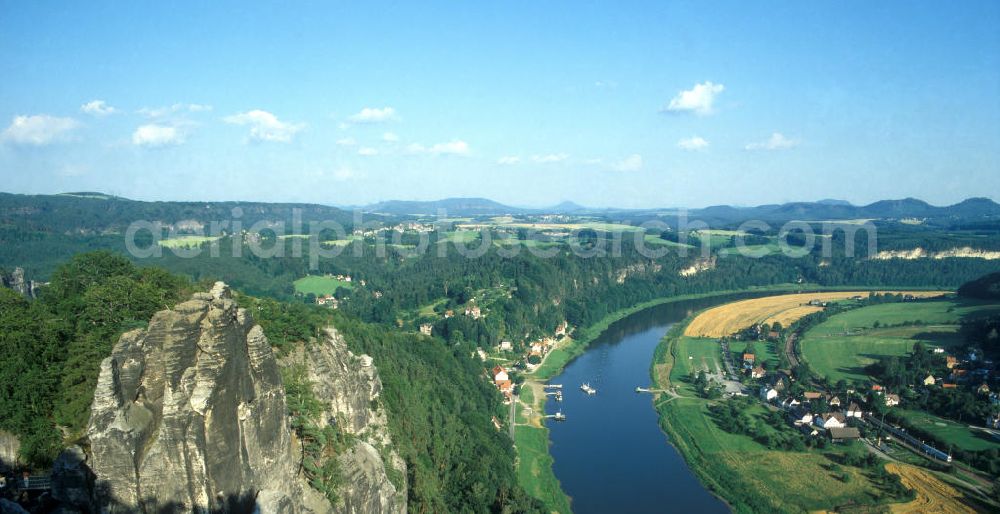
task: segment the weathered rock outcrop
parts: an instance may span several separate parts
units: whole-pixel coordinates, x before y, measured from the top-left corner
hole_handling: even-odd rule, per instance
[[[26,280],[24,271],[22,267],[17,267],[10,273],[0,272],[0,285],[11,289],[30,299],[36,298],[39,290],[45,283],[30,280]]]
[[[255,504],[260,511],[289,514],[331,511],[331,505],[301,478],[287,418],[285,395],[276,359],[261,328],[231,299],[228,287],[218,282],[210,293],[196,293],[192,299],[153,316],[147,329],[124,333],[110,356],[102,362],[88,430],[92,454],[92,468],[97,478],[96,503],[109,512],[174,512],[243,511]]]
[[[19,461],[20,441],[15,435],[0,429],[0,473],[7,468],[12,469],[17,466]]]
[[[394,451],[387,425],[386,413],[379,400],[382,384],[371,358],[366,355],[356,356],[348,350],[342,336],[331,327],[320,340],[307,345],[301,345],[281,362],[286,366],[302,366],[307,370],[313,393],[323,406],[322,419],[335,424],[339,430],[356,437],[353,447],[337,457],[345,483],[339,492],[342,502],[336,510],[351,513],[406,512],[405,463]],[[398,477],[398,488],[388,477],[391,472]]]

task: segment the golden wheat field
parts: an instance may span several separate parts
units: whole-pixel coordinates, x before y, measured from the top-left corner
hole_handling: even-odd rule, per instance
[[[779,322],[785,326],[811,313],[821,310],[821,306],[808,305],[810,301],[825,302],[848,299],[855,296],[867,296],[869,291],[836,291],[832,292],[805,293],[780,295],[737,301],[710,309],[698,315],[685,329],[684,335],[696,337],[721,337],[730,335],[758,323],[769,323]],[[938,291],[891,291],[895,293],[909,294],[919,298],[939,296],[945,293]]]
[[[916,498],[911,502],[891,505],[891,512],[899,514],[922,513],[933,513],[956,514],[972,513],[976,511],[960,501],[963,495],[952,487],[938,479],[929,473],[913,466],[904,464],[888,463],[885,468],[890,472],[899,475],[903,485],[916,491]]]

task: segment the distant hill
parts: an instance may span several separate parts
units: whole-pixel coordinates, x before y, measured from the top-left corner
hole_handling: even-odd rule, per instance
[[[512,207],[484,198],[448,198],[434,201],[402,201],[396,200],[377,203],[366,206],[363,210],[376,213],[395,215],[437,215],[442,209],[449,216],[468,216],[518,214],[528,212],[528,209]]]
[[[832,220],[855,219],[904,219],[909,218],[924,219],[973,220],[1000,217],[1000,204],[986,198],[974,198],[949,206],[934,206],[918,199],[906,198],[899,200],[882,200],[863,206],[856,206],[844,201],[794,202],[777,205],[768,205],[748,207],[714,206],[690,211],[689,216],[716,221],[737,221],[750,219],[773,220]]]
[[[844,200],[832,199],[824,199],[816,202],[816,203],[824,205],[830,205],[849,206],[853,205],[849,202]]]
[[[577,213],[585,211],[590,211],[591,209],[575,203],[571,201],[565,201],[547,209],[540,209],[555,214],[566,214]]]
[[[285,222],[289,233],[292,227],[293,214],[297,209],[303,222],[331,220],[350,227],[353,219],[352,214],[337,208],[314,204],[245,202],[151,202],[139,201],[93,192],[48,195],[28,195],[0,193],[0,226],[10,226],[32,231],[83,234],[91,233],[122,232],[134,221],[145,220],[173,224],[184,221],[193,221],[207,224],[216,221],[224,222],[238,219],[246,228],[259,221]]]

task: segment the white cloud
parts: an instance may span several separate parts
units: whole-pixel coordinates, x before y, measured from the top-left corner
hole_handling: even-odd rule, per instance
[[[374,108],[365,107],[359,112],[349,117],[349,121],[356,123],[378,123],[390,121],[397,119],[396,111],[392,107]]]
[[[643,165],[643,160],[641,155],[637,154],[633,154],[612,165],[612,169],[616,171],[626,172],[631,171],[637,171],[641,169]]]
[[[105,116],[117,112],[117,109],[109,105],[103,100],[93,100],[84,104],[80,108],[80,110],[85,113],[97,116]]]
[[[745,150],[766,150],[770,151],[788,149],[793,148],[799,145],[799,141],[785,137],[785,136],[778,132],[774,132],[767,140],[759,142],[750,143],[745,146]]]
[[[181,144],[184,140],[183,134],[180,133],[176,127],[152,124],[139,126],[132,134],[132,140],[133,144],[139,146],[156,147]]]
[[[469,145],[465,142],[461,140],[454,140],[450,142],[435,144],[429,147],[419,144],[411,144],[406,149],[411,153],[437,155],[468,155],[470,150]]]
[[[691,136],[693,137],[683,138],[677,142],[677,146],[682,149],[692,151],[702,150],[708,148],[710,145],[709,141],[699,136]]]
[[[498,159],[497,163],[501,165],[512,165],[517,164],[521,162],[521,158],[517,156],[504,156]]]
[[[723,92],[725,88],[722,84],[715,84],[709,81],[703,83],[697,84],[690,89],[679,92],[669,103],[665,108],[666,111],[683,113],[684,112],[692,112],[698,115],[707,115],[713,113],[713,104],[716,97]]]
[[[394,143],[399,141],[399,136],[396,134],[392,132],[385,132],[382,137],[382,141]]]
[[[557,154],[535,155],[534,154],[531,158],[532,161],[538,163],[555,163],[564,161],[568,159],[569,155],[565,153],[559,153]]]
[[[375,148],[367,147],[363,147],[358,149],[358,155],[365,156],[374,156],[378,154],[378,152]]]
[[[600,89],[613,89],[617,88],[618,84],[616,81],[596,81],[594,85]]]
[[[337,140],[336,143],[339,146],[353,146],[357,145],[357,141],[353,138],[347,137],[349,138],[342,138]]]
[[[66,139],[70,132],[80,126],[79,122],[72,118],[50,116],[43,114],[26,116],[27,115],[16,116],[0,136],[0,139],[14,143],[39,146]]]
[[[224,121],[231,124],[251,126],[250,137],[256,141],[290,142],[295,134],[304,128],[302,124],[298,124],[280,121],[274,114],[261,110],[252,110],[245,112],[225,117]]]
[[[138,113],[151,118],[161,118],[168,115],[180,113],[194,113],[211,111],[214,108],[210,105],[200,104],[194,104],[176,103],[170,106],[151,108],[146,107],[139,110]]]

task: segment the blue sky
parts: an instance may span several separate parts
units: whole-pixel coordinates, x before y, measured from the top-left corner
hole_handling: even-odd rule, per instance
[[[857,203],[912,196],[942,205],[1000,190],[1000,2],[378,2],[95,2],[1,2],[0,9],[0,176],[4,191],[30,193],[99,190],[138,199],[306,201],[342,205],[383,200],[483,196],[514,205],[547,206],[567,199],[591,206],[649,207],[763,203],[840,197]]]

